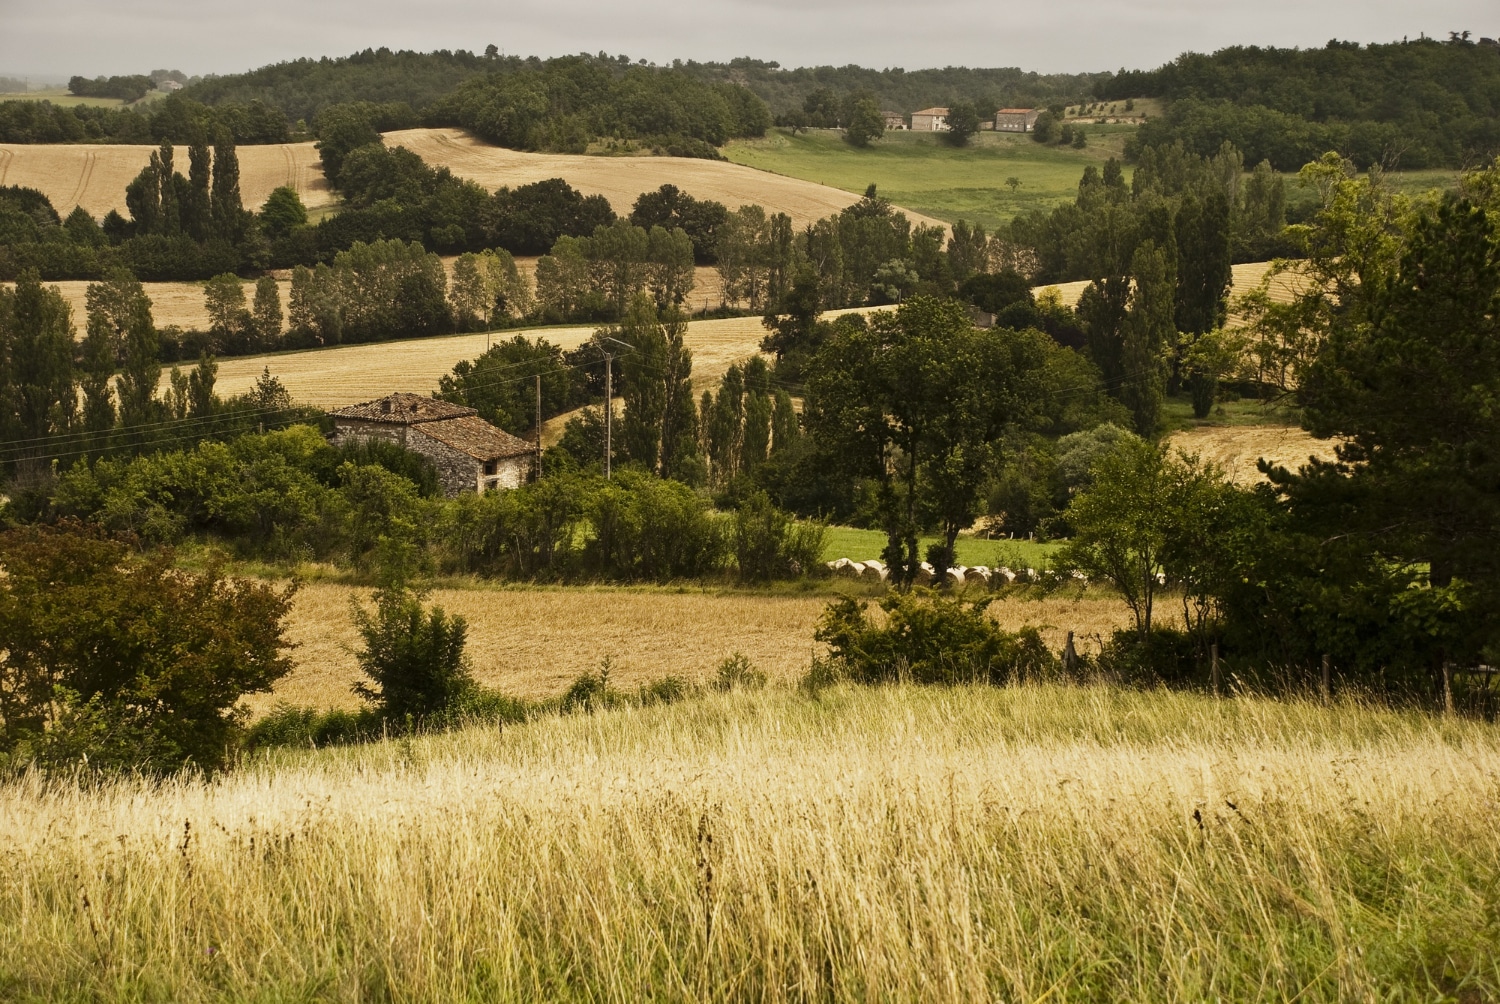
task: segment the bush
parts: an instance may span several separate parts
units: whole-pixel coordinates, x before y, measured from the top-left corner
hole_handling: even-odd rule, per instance
[[[763,689],[767,681],[765,673],[755,668],[752,662],[742,653],[737,651],[719,663],[712,689],[722,692],[728,692],[738,689]]]
[[[983,613],[990,601],[965,602],[918,589],[906,594],[892,593],[879,602],[886,616],[882,626],[867,616],[865,603],[848,597],[831,603],[823,613],[814,638],[829,645],[833,657],[854,681],[865,683],[909,681],[921,684],[979,682],[1001,684],[1014,679],[1038,679],[1056,672],[1058,659],[1046,648],[1037,629],[1028,627],[1014,634],[1003,630]]]
[[[1201,664],[1198,641],[1189,633],[1172,629],[1154,628],[1145,638],[1135,630],[1116,630],[1094,661],[1099,674],[1114,683],[1141,687],[1201,685],[1207,678],[1207,671]]]
[[[760,581],[797,576],[817,566],[826,541],[826,527],[816,522],[798,522],[789,514],[775,507],[765,491],[756,491],[743,501],[734,514],[733,525],[734,552],[740,577],[747,581]]]
[[[611,662],[607,656],[601,664],[600,669],[594,673],[586,672],[577,677],[563,697],[561,703],[561,710],[566,713],[577,711],[593,712],[617,706],[625,701],[625,697],[609,685]]]
[[[361,670],[373,685],[358,682],[353,690],[389,719],[420,719],[457,710],[474,687],[465,652],[467,625],[462,616],[449,616],[439,607],[423,608],[422,593],[398,584],[377,590],[373,614],[355,602],[353,619],[365,645],[356,657]]]
[[[223,576],[216,568],[197,574],[174,567],[171,549],[136,558],[133,541],[75,522],[52,527],[34,527],[0,533],[0,648],[7,654],[0,666],[0,755],[14,764],[86,762],[96,767],[162,770],[190,763],[209,770],[220,767],[245,735],[239,700],[248,693],[265,692],[291,669],[282,623],[290,607],[292,591]]]

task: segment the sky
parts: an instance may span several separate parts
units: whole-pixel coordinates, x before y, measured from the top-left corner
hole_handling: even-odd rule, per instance
[[[871,67],[1016,66],[1042,73],[1154,67],[1185,51],[1210,51],[1234,44],[1319,47],[1331,38],[1372,43],[1470,29],[1478,36],[1500,37],[1500,6],[1493,0],[1292,0],[1046,0],[1022,4],[1004,0],[624,0],[244,0],[0,0],[0,73],[50,79],[179,69],[189,74],[232,73],[300,56],[344,55],[369,47],[482,50],[492,42],[508,54],[548,56],[601,51],[664,63],[676,58],[720,61],[744,54],[790,66],[855,63]]]

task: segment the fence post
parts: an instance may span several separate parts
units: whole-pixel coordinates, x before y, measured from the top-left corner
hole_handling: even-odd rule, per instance
[[[1324,653],[1322,657],[1321,670],[1321,680],[1320,691],[1322,701],[1325,705],[1331,703],[1331,663],[1329,653]]]
[[[1211,682],[1213,694],[1217,699],[1220,695],[1221,689],[1220,675],[1219,647],[1217,642],[1211,644]]]
[[[1445,714],[1450,715],[1454,714],[1454,700],[1452,684],[1452,667],[1450,661],[1444,660],[1442,664],[1442,682]]]
[[[1074,642],[1074,632],[1070,630],[1067,633],[1065,646],[1063,654],[1063,658],[1065,670],[1070,676],[1075,672],[1077,663],[1077,657]]]

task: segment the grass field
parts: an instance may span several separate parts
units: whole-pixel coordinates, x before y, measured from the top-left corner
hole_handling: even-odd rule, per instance
[[[1024,540],[988,540],[970,537],[959,537],[955,545],[959,563],[967,566],[984,565],[991,567],[1005,566],[1017,570],[1029,567],[1046,568],[1049,555],[1056,550],[1055,545],[1039,544]],[[859,561],[879,558],[886,544],[885,534],[879,531],[836,526],[829,528],[824,553],[824,560],[843,558]],[[924,554],[927,547],[940,541],[937,536],[921,538],[920,545]]]
[[[0,784],[0,992],[14,1000],[769,1001],[1489,1001],[1500,995],[1500,828],[1500,732],[1491,726],[1341,704],[1049,687],[929,689],[887,688],[827,690],[815,698],[779,688],[377,744],[264,755],[223,778],[125,779],[82,785],[23,774]]]
[[[466,617],[470,625],[469,650],[478,680],[514,696],[536,699],[556,698],[581,673],[597,670],[604,658],[611,659],[611,681],[628,688],[672,674],[697,683],[710,679],[718,663],[738,650],[775,681],[789,684],[804,674],[817,647],[812,636],[818,617],[842,581],[806,583],[807,593],[780,595],[698,587],[508,587],[474,583],[436,590],[431,601]],[[259,713],[282,701],[301,706],[353,708],[358,702],[349,688],[359,675],[352,653],[359,643],[350,615],[350,602],[368,591],[332,582],[310,582],[297,595],[287,634],[298,645],[293,654],[297,669],[270,695],[258,695],[249,704]],[[1067,630],[1076,632],[1081,648],[1088,649],[1128,620],[1128,612],[1117,596],[1093,593],[1082,596],[1011,596],[991,604],[991,615],[1011,631],[1028,624],[1040,626],[1050,646],[1061,648]]]
[[[28,100],[33,101],[46,101],[62,107],[76,107],[80,106],[117,108],[126,106],[126,102],[118,98],[92,97],[82,97],[71,94],[66,87],[52,87],[41,89],[33,89],[22,92],[0,92],[0,101]],[[164,92],[151,91],[137,105],[165,96]]]
[[[65,218],[79,204],[98,220],[114,209],[128,216],[124,195],[126,186],[146,165],[155,146],[92,144],[40,145],[0,144],[0,184],[34,188],[46,195],[59,214]],[[265,146],[239,147],[241,197],[246,208],[258,210],[274,188],[291,184],[309,207],[321,207],[333,201],[312,142]],[[177,164],[180,172],[186,170],[186,152],[181,153]]]
[[[1030,209],[1046,209],[1074,199],[1085,166],[1101,166],[1111,156],[1118,156],[1132,127],[1125,125],[1085,126],[1091,146],[1083,150],[1045,146],[1022,134],[979,133],[966,148],[951,148],[939,135],[893,131],[863,150],[851,147],[837,130],[814,130],[793,135],[784,130],[772,130],[765,139],[733,141],[723,151],[730,160],[758,169],[862,194],[869,184],[897,204],[950,223],[962,218],[992,227]],[[1014,192],[1005,184],[1013,176],[1021,182]]]
[[[855,202],[857,198],[830,181],[827,185],[751,170],[736,164],[698,159],[639,156],[620,157],[529,153],[491,146],[458,129],[414,129],[385,134],[387,146],[403,146],[422,156],[431,165],[448,167],[455,175],[473,180],[490,189],[561,177],[586,194],[603,194],[619,214],[628,215],[638,195],[669,183],[696,197],[720,201],[732,209],[747,203],[758,203],[771,212],[786,212],[799,228],[838,211]]]

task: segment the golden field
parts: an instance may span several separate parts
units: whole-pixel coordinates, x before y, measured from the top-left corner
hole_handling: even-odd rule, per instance
[[[671,674],[699,684],[711,678],[720,660],[740,651],[775,682],[791,683],[805,673],[818,646],[812,638],[817,620],[830,598],[826,595],[783,596],[687,588],[680,592],[657,588],[596,587],[540,588],[522,586],[435,590],[429,601],[468,619],[469,651],[477,680],[518,698],[545,699],[559,696],[578,675],[596,670],[609,657],[612,681],[627,689]],[[352,653],[360,644],[351,619],[351,601],[367,597],[368,590],[316,581],[300,589],[287,625],[296,668],[271,695],[258,695],[250,705],[260,714],[278,702],[321,708],[354,708],[358,702],[349,688],[360,675]],[[1067,630],[1077,633],[1080,650],[1092,650],[1098,637],[1128,623],[1128,611],[1116,597],[1090,594],[1081,598],[1007,599],[991,603],[990,612],[1003,627],[1041,626],[1049,646],[1060,650]]]
[[[33,145],[0,143],[0,184],[34,188],[46,195],[63,218],[79,205],[99,220],[113,209],[128,217],[124,189],[147,164],[154,146],[101,144]],[[320,163],[312,142],[290,144],[238,147],[241,195],[245,207],[258,210],[273,189],[287,184],[295,188],[309,209],[331,204],[335,198],[322,174]],[[186,149],[179,150],[178,173],[186,173]]]
[[[1230,292],[1231,306],[1233,299],[1255,290],[1273,266],[1272,262],[1241,263],[1233,266]],[[1055,290],[1064,306],[1076,307],[1084,291],[1092,283],[1088,279],[1034,288],[1035,294],[1041,295],[1050,290]],[[1301,290],[1295,275],[1283,273],[1272,281],[1270,295],[1273,302],[1288,303]]]
[[[492,146],[457,128],[399,130],[383,135],[387,146],[403,146],[421,156],[430,165],[448,167],[454,175],[475,181],[487,189],[525,184],[560,176],[586,195],[603,194],[618,214],[629,215],[637,196],[669,183],[696,198],[720,201],[732,210],[743,204],[758,203],[769,212],[786,212],[798,229],[858,202],[858,196],[832,187],[725,162],[690,158],[639,156],[602,156],[530,153]],[[913,222],[947,229],[944,222],[903,209]]]
[[[812,697],[781,688],[571,716],[323,751],[263,753],[221,778],[120,779],[82,784],[22,774],[0,784],[0,995],[14,1000],[791,1001],[1473,1001],[1500,996],[1500,732],[1492,725],[1393,713],[1361,705],[1025,686],[1008,688],[837,688]]]
[[[1297,426],[1267,425],[1246,426],[1207,426],[1176,432],[1166,440],[1171,446],[1196,455],[1222,469],[1231,480],[1242,485],[1250,485],[1264,480],[1257,467],[1260,457],[1294,472],[1312,456],[1327,460],[1334,460],[1334,442],[1314,438],[1310,433]]]

